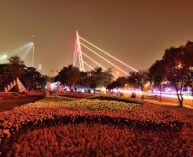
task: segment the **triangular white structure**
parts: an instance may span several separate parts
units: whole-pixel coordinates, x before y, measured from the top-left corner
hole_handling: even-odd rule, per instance
[[[26,88],[24,86],[21,81],[17,78],[16,81],[18,83],[16,83],[18,87],[19,92],[27,92]]]
[[[19,79],[18,77],[17,79],[12,82],[5,87],[4,90],[5,93],[9,92],[11,89],[17,85],[18,87],[19,92],[27,92],[26,88],[24,86],[20,80]]]

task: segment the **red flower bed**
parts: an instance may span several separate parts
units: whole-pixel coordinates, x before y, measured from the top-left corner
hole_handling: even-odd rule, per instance
[[[7,147],[6,152],[6,157],[17,156],[23,157],[26,156],[31,156],[35,157],[44,156],[133,156],[131,157],[140,156],[142,157],[147,156],[154,156],[158,157],[169,156],[191,156],[191,145],[190,141],[186,141],[185,137],[181,136],[177,133],[175,133],[168,131],[164,131],[142,130],[124,127],[120,127],[113,125],[102,124],[94,123],[82,123],[78,124],[69,124],[57,126],[46,128],[38,129],[27,132],[13,139],[14,143],[13,145]]]
[[[94,95],[89,93],[85,93],[71,92],[67,92],[63,93],[59,93],[56,95],[61,96],[63,96],[77,98],[87,98],[92,96]]]
[[[54,109],[56,108],[48,109],[22,109],[18,108],[13,110],[0,113],[0,151],[3,152],[5,151],[4,146],[6,146],[5,140],[8,140],[16,134],[24,129],[33,128],[43,128],[41,127],[56,125],[65,123],[70,124],[70,123],[74,124],[82,122],[99,122],[103,124],[111,124],[122,127],[135,129],[140,130],[141,135],[137,133],[137,136],[143,136],[138,138],[139,144],[141,139],[147,136],[142,134],[149,131],[151,137],[151,132],[161,132],[165,135],[166,133],[166,139],[170,136],[179,136],[179,141],[182,139],[181,134],[185,137],[185,141],[187,142],[190,131],[187,131],[187,125],[183,125],[186,121],[186,117],[174,110],[167,110],[160,106],[152,106],[147,104],[143,106],[137,107],[131,110],[121,111],[93,110],[73,109]],[[184,151],[184,146],[180,147]],[[74,136],[73,132],[71,136]],[[159,145],[155,148],[160,147]],[[172,133],[168,135],[168,133]]]

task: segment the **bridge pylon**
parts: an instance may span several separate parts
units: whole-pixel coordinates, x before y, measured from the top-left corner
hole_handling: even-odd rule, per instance
[[[73,60],[73,66],[76,66],[77,58],[78,56],[79,62],[80,71],[81,71],[85,72],[84,61],[83,60],[81,47],[79,34],[77,29],[76,34],[76,40],[74,53]]]

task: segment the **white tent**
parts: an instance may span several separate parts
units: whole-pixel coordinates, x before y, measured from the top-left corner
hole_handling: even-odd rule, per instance
[[[19,79],[18,77],[17,79],[12,82],[9,82],[11,83],[7,85],[4,89],[5,93],[9,92],[11,89],[17,85],[19,92],[27,92],[26,88],[24,86],[20,80]]]

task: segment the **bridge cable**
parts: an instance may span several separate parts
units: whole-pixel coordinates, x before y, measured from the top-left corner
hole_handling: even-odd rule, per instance
[[[138,72],[138,70],[128,65],[122,61],[115,57],[111,55],[102,49],[93,44],[87,40],[82,37],[79,36],[80,39],[92,46],[97,49],[101,52],[102,52],[110,57],[114,59],[120,63],[126,66],[134,71]]]
[[[94,70],[94,68],[84,61],[82,62],[91,69]]]
[[[103,69],[107,71],[109,69],[106,68],[102,65],[87,55],[82,51],[82,54],[89,59],[99,66],[103,68]],[[113,76],[117,78],[118,76],[113,73],[112,74]]]
[[[86,44],[80,43],[81,45],[90,51],[95,54],[99,57],[101,58],[110,64],[115,67],[122,72],[127,75],[129,75],[129,73],[123,70],[119,67],[108,60],[96,52],[85,45]]]

